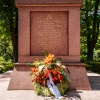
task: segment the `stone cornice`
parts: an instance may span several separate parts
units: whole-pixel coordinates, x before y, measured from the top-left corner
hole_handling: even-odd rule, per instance
[[[50,5],[48,6],[52,5],[51,6],[55,5],[60,6],[60,5],[63,6],[70,5],[74,5],[78,4],[76,5],[81,6],[83,4],[83,0],[15,0],[15,4],[18,6],[42,6],[46,5],[46,6]]]

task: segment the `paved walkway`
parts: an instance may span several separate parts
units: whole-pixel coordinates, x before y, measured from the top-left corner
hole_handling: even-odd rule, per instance
[[[40,96],[37,96],[33,90],[13,90],[9,91],[7,90],[11,75],[12,71],[8,71],[8,72],[1,74],[0,75],[0,100],[45,100],[43,99],[50,100],[57,100],[53,97],[49,98],[45,98]],[[89,71],[88,70],[87,74],[89,78],[91,85],[91,86],[93,90],[91,91],[82,91],[84,90],[70,91],[72,90],[67,91],[66,95],[64,96],[66,96],[65,100],[100,100],[100,75]]]

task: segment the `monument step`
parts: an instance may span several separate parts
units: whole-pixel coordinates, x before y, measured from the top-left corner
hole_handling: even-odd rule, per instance
[[[15,89],[22,90],[31,90],[33,89],[32,82],[32,78],[33,77],[29,76],[29,74],[31,70],[31,69],[27,64],[29,63],[16,63],[14,66],[14,68],[11,78],[8,88],[8,90],[17,90]],[[65,67],[64,70],[70,79],[69,88],[70,89],[85,90],[91,90],[91,88],[86,72],[85,68],[85,64],[81,63],[66,63],[66,67],[69,69],[70,73],[70,74],[67,73],[67,69]]]

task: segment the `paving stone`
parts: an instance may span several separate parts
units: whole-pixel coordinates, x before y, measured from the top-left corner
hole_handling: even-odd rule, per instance
[[[10,78],[12,71],[8,71],[8,72],[1,74],[0,75],[0,100],[59,100],[54,97],[47,97],[37,96],[35,92],[32,90],[12,90],[8,91],[7,89],[9,84]],[[78,90],[68,90],[64,96],[66,98],[63,100],[100,100],[100,83],[99,78],[100,80],[100,75],[89,71],[88,70],[87,74],[92,81],[90,81],[91,85],[93,90],[92,91]],[[91,77],[93,78],[90,78]]]

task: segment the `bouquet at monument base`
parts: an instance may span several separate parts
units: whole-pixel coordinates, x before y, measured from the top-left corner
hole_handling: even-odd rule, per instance
[[[56,98],[60,99],[63,97],[61,96],[62,94],[63,96],[66,91],[68,87],[69,79],[65,73],[63,69],[64,67],[65,69],[65,66],[61,64],[61,59],[57,58],[56,59],[54,54],[50,54],[46,53],[46,55],[44,59],[42,61],[38,60],[34,61],[34,63],[30,64],[31,68],[31,70],[30,74],[32,77],[32,81],[34,88],[35,91],[37,95],[48,96],[52,96],[53,94]]]

